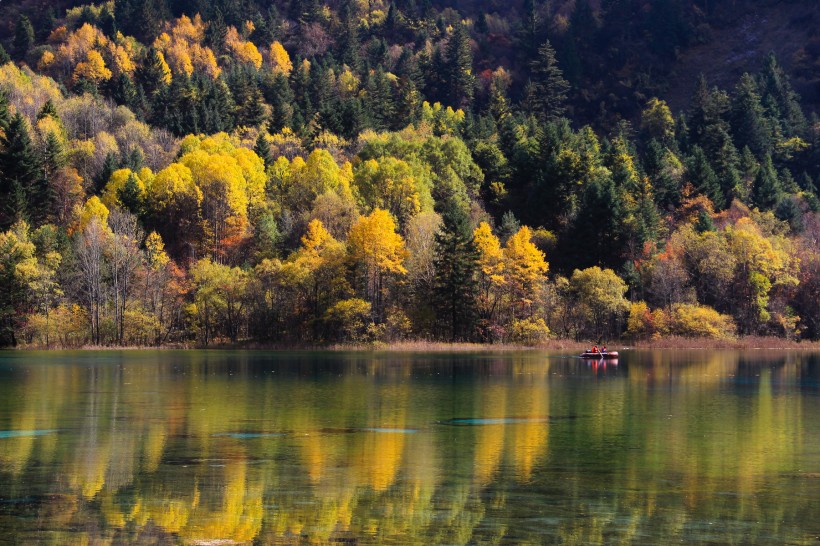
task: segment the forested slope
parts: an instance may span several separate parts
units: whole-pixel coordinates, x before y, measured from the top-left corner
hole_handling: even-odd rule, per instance
[[[415,2],[292,2],[124,0],[95,5],[13,2],[0,5],[0,20],[6,21],[0,72],[0,342],[25,345],[141,344],[254,340],[280,343],[418,338],[536,343],[551,335],[592,338],[756,334],[820,338],[820,267],[817,187],[820,183],[820,126],[816,114],[820,61],[816,3],[638,1],[469,3]]]

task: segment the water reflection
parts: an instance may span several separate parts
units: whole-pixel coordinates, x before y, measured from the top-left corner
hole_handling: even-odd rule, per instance
[[[270,543],[357,541],[361,543],[592,543],[622,541],[815,542],[820,496],[820,411],[817,356],[805,353],[671,352],[632,353],[605,368],[560,355],[529,353],[464,355],[165,352],[2,354],[0,361],[0,538],[13,542],[89,543],[106,542],[224,541]]]

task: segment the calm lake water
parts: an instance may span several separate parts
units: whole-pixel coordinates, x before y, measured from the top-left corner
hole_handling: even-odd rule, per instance
[[[440,354],[143,351],[137,352],[0,352],[0,543],[41,544],[153,543],[364,544],[724,543],[817,544],[820,536],[820,353],[737,351],[625,352],[617,364],[597,365],[556,353]]]

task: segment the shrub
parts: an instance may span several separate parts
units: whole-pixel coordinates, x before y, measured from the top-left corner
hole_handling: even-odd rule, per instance
[[[550,337],[550,331],[544,320],[540,318],[535,319],[531,318],[514,320],[512,324],[512,341],[518,343],[531,346],[544,342]]]

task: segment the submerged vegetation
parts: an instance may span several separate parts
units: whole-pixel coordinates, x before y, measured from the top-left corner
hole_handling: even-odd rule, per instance
[[[675,113],[662,96],[671,75],[661,69],[706,36],[704,26],[720,17],[719,9],[684,0],[654,2],[629,22],[619,2],[543,5],[527,0],[504,15],[465,3],[462,14],[440,2],[389,4],[378,0],[327,5],[299,0],[264,7],[250,1],[121,0],[42,14],[17,2],[0,7],[0,14],[15,14],[16,26],[0,50],[0,345],[55,346],[253,343],[353,343],[423,339],[456,342],[539,344],[551,338],[651,340],[671,336],[723,339],[763,335],[793,340],[820,338],[820,200],[820,127],[811,98],[803,105],[780,61],[772,54],[725,91],[701,77],[688,106]],[[794,67],[805,83],[820,73],[807,45]],[[635,47],[621,52],[615,42]]]

